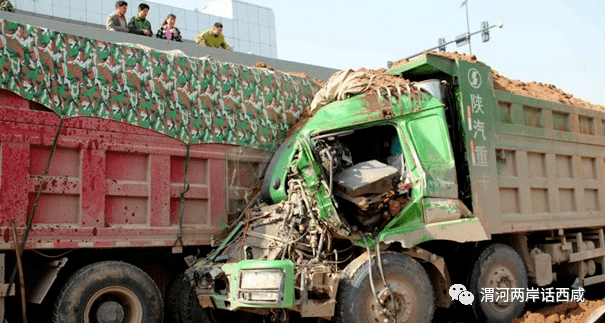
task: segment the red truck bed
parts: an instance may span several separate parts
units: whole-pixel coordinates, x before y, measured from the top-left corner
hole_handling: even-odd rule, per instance
[[[58,143],[40,199],[26,248],[51,248],[161,246],[172,246],[176,240],[180,209],[180,193],[183,189],[186,146],[181,142],[158,133],[122,123],[94,118],[72,118],[64,121]],[[0,91],[0,237],[0,249],[11,249],[10,221],[14,220],[20,229],[24,228],[33,205],[49,155],[60,120],[58,116],[7,91]],[[188,177],[191,187],[186,196],[183,232],[184,245],[208,245],[211,235],[226,218],[225,197],[226,169],[225,152],[234,146],[213,144],[199,144],[191,147]]]

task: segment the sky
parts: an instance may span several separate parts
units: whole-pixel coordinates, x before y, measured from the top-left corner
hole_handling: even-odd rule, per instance
[[[461,6],[462,0],[426,0],[420,1],[398,0],[383,1],[331,0],[247,0],[247,2],[271,8],[274,12],[276,24],[278,58],[286,60],[340,69],[365,67],[370,68],[386,67],[387,61],[393,61],[416,54],[437,45],[439,37],[449,41],[467,32],[467,20],[465,8]],[[605,0],[510,0],[504,1],[482,0],[468,0],[468,18],[471,32],[478,31],[483,20],[491,24],[503,23],[503,29],[495,28],[490,30],[490,41],[482,43],[480,35],[473,36],[471,43],[472,54],[504,76],[528,82],[533,81],[552,84],[576,97],[595,103],[605,105],[605,88],[601,82],[605,75]],[[212,1],[163,0],[162,3],[186,9],[203,8]],[[446,50],[469,53],[468,45],[461,47],[451,44]]]

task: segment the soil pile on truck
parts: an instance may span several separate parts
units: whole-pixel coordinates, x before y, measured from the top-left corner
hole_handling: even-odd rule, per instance
[[[497,70],[492,70],[492,74],[494,85],[494,89],[539,99],[562,103],[574,106],[583,107],[600,110],[605,110],[605,106],[588,102],[580,98],[575,98],[574,96],[559,89],[554,85],[534,81],[530,82],[526,82],[508,78],[502,75]],[[432,51],[431,54],[474,63],[485,65],[485,63],[478,61],[476,56],[463,53],[451,52],[440,52]],[[409,63],[409,59],[403,59],[393,63],[392,69]]]

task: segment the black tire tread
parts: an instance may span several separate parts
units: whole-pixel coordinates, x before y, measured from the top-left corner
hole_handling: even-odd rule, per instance
[[[511,264],[519,271],[520,286],[516,286],[519,288],[527,288],[528,284],[527,271],[524,263],[521,257],[516,250],[506,244],[498,243],[491,243],[483,248],[474,261],[469,280],[469,289],[475,296],[475,300],[472,305],[472,311],[476,320],[483,322],[500,322],[497,318],[488,316],[480,310],[480,287],[478,284],[480,277],[482,264],[486,262],[495,255],[501,254],[506,255],[506,259],[511,260]],[[512,316],[518,317],[523,313],[524,307],[517,309],[516,313],[512,313]],[[514,318],[506,318],[502,322],[509,322]]]
[[[412,258],[402,254],[390,252],[384,252],[381,257],[383,262],[383,267],[389,266],[391,261],[399,262],[402,271],[406,271],[412,273],[420,279],[426,290],[420,293],[427,297],[430,304],[428,312],[428,322],[430,322],[434,314],[435,308],[435,301],[433,288],[428,275],[420,264]],[[358,323],[350,319],[345,319],[346,309],[341,305],[350,303],[357,295],[352,288],[355,280],[366,280],[358,275],[369,275],[369,273],[366,259],[365,265],[360,266],[348,277],[344,276],[339,285],[334,322],[339,323]],[[378,277],[380,274],[378,270],[377,261],[376,257],[372,257],[372,266],[373,276]]]
[[[202,309],[199,305],[194,291],[191,285],[185,279],[184,272],[177,275],[168,292],[167,312],[168,312],[171,323],[183,323],[206,322],[212,322],[208,314],[206,309]]]
[[[182,286],[183,288],[182,280],[185,276],[182,274],[178,274],[174,279],[169,288],[167,292],[167,298],[166,303],[167,307],[166,309],[167,319],[170,321],[167,323],[181,323],[181,318],[179,309],[180,303],[180,297]]]

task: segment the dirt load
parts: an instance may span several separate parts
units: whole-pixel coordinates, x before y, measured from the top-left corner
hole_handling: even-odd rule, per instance
[[[549,306],[534,312],[528,311],[522,318],[514,320],[512,323],[574,323],[597,322],[601,322],[605,321],[605,317],[594,321],[592,316],[596,310],[605,305],[605,300],[594,301],[588,300],[584,302],[572,302],[559,304],[555,306]]]
[[[574,106],[583,107],[599,110],[605,110],[605,106],[588,102],[579,98],[575,98],[572,94],[567,93],[556,87],[555,85],[538,82],[525,82],[518,80],[510,79],[498,73],[498,71],[492,69],[493,80],[495,89],[515,94],[537,98],[538,99],[552,101]],[[482,65],[486,65],[484,62],[478,61],[476,56],[462,53],[452,52],[440,52],[432,51],[429,53],[449,58],[468,61],[473,63],[477,63]],[[407,64],[410,60],[403,59],[397,61],[392,65],[391,69]]]
[[[273,71],[274,71],[274,68],[270,66],[266,65],[266,63],[262,62],[258,62],[253,66],[257,68],[262,68],[267,69]]]
[[[375,69],[368,69],[361,67],[356,71],[361,72],[369,73],[368,74],[372,79],[371,85],[376,85],[382,87],[389,87],[395,85],[400,86],[404,90],[409,86],[410,82],[400,76],[388,74],[383,73],[387,70],[383,68]],[[413,87],[409,89],[414,90]]]
[[[276,71],[273,67],[268,65],[264,62],[257,62],[254,66],[255,68],[266,69],[272,71]],[[308,74],[307,74],[303,72],[296,72],[290,71],[292,72],[284,72],[292,76],[296,76],[304,78],[309,78]],[[317,78],[312,78],[312,82],[316,84],[317,86],[322,87],[325,85],[325,81],[322,80]]]

